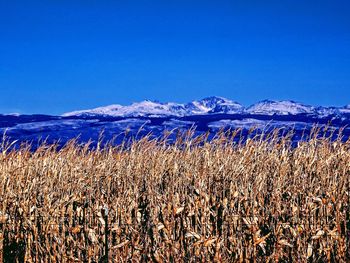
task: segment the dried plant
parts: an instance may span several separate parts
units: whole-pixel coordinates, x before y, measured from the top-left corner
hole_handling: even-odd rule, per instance
[[[290,134],[280,137],[278,131],[239,141],[233,139],[240,131],[222,132],[209,141],[207,135],[193,138],[193,130],[179,136],[175,143],[169,144],[166,137],[155,140],[149,136],[117,146],[100,147],[93,149],[88,145],[79,145],[74,140],[59,150],[56,145],[43,145],[32,153],[28,145],[12,151],[11,144],[3,145],[0,157],[0,256],[4,261],[33,262],[241,262],[346,262],[349,258],[350,222],[349,205],[350,143],[317,135],[318,131],[314,131],[313,137],[292,147]]]

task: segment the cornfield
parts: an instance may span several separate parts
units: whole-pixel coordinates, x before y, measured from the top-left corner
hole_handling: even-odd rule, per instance
[[[166,135],[161,139],[154,139],[149,136],[120,145],[91,148],[89,144],[81,145],[74,140],[61,149],[54,145],[42,145],[32,152],[27,144],[16,150],[4,143],[0,155],[0,261],[9,262],[345,262],[350,260],[350,207],[349,203],[350,143],[324,136],[314,136],[293,146],[289,134],[280,137],[276,131],[241,141],[233,140],[240,134],[238,130],[218,133],[211,141],[204,135],[193,137],[190,131],[178,137],[175,143],[168,144]]]

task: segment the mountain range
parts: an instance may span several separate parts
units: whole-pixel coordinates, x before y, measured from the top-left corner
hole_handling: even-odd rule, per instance
[[[333,130],[335,136],[342,130],[343,139],[350,138],[350,114],[350,105],[342,107],[328,107],[307,105],[293,101],[282,101],[264,100],[250,106],[246,107],[237,102],[225,98],[213,96],[187,103],[164,103],[148,100],[124,106],[118,104],[86,110],[82,110],[65,113],[60,116],[40,115],[20,115],[16,114],[8,115],[0,115],[0,132],[5,134],[11,140],[15,140],[17,145],[23,142],[30,142],[35,145],[40,139],[50,143],[59,141],[62,145],[69,140],[78,137],[80,142],[85,142],[91,140],[96,142],[100,137],[102,131],[106,141],[117,136],[116,143],[128,137],[142,136],[151,133],[156,137],[161,135],[167,130],[184,130],[195,128],[195,136],[208,131],[212,137],[219,130],[223,128],[241,128],[243,136],[253,127],[262,130],[266,129],[281,128],[285,130],[291,129],[295,130],[294,141],[303,140],[303,135],[312,129],[316,125],[323,127],[328,126]]]
[[[350,113],[350,105],[342,107],[325,107],[319,106],[317,107],[304,104],[289,100],[282,101],[264,100],[246,108],[242,104],[222,97],[212,96],[200,100],[196,100],[185,104],[175,103],[163,103],[155,101],[147,100],[126,106],[118,105],[118,104],[87,110],[82,110],[69,112],[62,115],[66,117],[75,116],[102,116],[125,117],[138,117],[142,116],[155,117],[173,116],[180,117],[195,115],[216,114],[248,114],[271,115],[292,115],[305,114],[323,117],[334,115],[339,116],[345,113]]]

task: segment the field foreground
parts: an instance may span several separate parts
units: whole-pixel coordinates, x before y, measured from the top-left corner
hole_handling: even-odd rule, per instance
[[[323,137],[299,143],[297,147],[291,147],[289,135],[280,138],[273,133],[263,139],[258,137],[236,144],[232,138],[237,132],[230,134],[218,134],[216,139],[207,142],[205,136],[194,138],[183,136],[174,144],[144,138],[129,145],[92,149],[87,145],[78,145],[72,142],[62,149],[43,145],[32,153],[25,146],[18,150],[6,151],[5,144],[0,155],[0,261],[11,262],[184,262],[255,262],[345,262],[350,259],[350,207],[349,202],[350,142],[332,141]]]

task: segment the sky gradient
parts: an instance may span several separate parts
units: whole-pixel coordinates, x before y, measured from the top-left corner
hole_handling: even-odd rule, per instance
[[[68,1],[64,0],[40,1],[0,1],[0,113],[36,113],[59,114],[77,109],[83,109],[112,104],[125,104],[146,99],[165,101],[186,102],[212,95],[223,96],[239,102],[247,106],[262,99],[291,99],[309,104],[342,106],[350,103],[350,1],[311,1],[249,1],[181,1]]]

